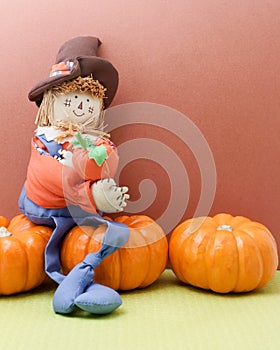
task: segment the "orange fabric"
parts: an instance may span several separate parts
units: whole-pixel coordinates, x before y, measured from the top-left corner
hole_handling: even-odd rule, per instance
[[[96,142],[96,146],[101,145],[105,146],[108,156],[102,167],[98,166],[94,160],[88,158],[88,151],[78,148],[73,150],[73,163],[76,170],[83,179],[87,180],[96,181],[103,178],[110,178],[114,176],[117,170],[119,160],[115,145],[102,140]]]
[[[47,150],[45,145],[44,145],[42,141],[35,136],[34,136],[32,140],[33,140],[33,143],[37,145],[37,147],[41,148],[41,149],[46,151]]]
[[[40,206],[46,208],[62,208],[68,205],[78,205],[84,210],[91,213],[96,213],[96,207],[91,192],[90,188],[93,182],[99,179],[114,175],[116,171],[118,163],[118,158],[115,147],[106,142],[105,144],[109,157],[100,168],[93,160],[89,159],[86,151],[79,149],[73,150],[73,159],[74,169],[64,165],[49,155],[40,154],[32,145],[31,156],[28,168],[25,186],[27,197]]]

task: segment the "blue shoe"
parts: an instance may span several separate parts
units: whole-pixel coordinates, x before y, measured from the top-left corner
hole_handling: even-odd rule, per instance
[[[96,283],[92,283],[86,290],[86,291],[77,297],[74,302],[76,306],[83,310],[93,314],[106,314],[110,313],[119,307],[122,303],[120,295],[114,290],[110,288]]]

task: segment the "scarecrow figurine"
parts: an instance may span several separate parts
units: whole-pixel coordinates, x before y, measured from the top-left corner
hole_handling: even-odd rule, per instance
[[[34,223],[53,226],[54,230],[45,251],[45,268],[48,275],[59,284],[53,299],[54,312],[71,314],[77,307],[94,314],[106,314],[116,309],[122,302],[118,293],[110,288],[93,282],[94,270],[106,256],[112,253],[124,244],[128,240],[129,230],[125,225],[104,219],[102,213],[122,212],[129,197],[127,187],[118,187],[113,178],[118,166],[118,154],[115,146],[109,139],[109,135],[104,132],[104,111],[111,103],[118,87],[118,73],[112,64],[106,60],[97,56],[97,50],[101,43],[97,37],[76,37],[64,43],[57,54],[56,62],[52,67],[50,76],[35,86],[29,93],[29,99],[36,102],[39,109],[35,122],[37,126],[31,147],[31,156],[27,172],[27,177],[19,199],[20,210]],[[90,225],[95,227],[102,224],[107,225],[101,248],[97,253],[91,253],[65,277],[61,272],[59,247],[66,232],[75,225]]]

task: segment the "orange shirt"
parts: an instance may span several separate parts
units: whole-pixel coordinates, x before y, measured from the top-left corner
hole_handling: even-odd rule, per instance
[[[34,142],[32,144],[31,156],[27,172],[27,176],[25,184],[26,192],[28,198],[38,205],[44,208],[62,208],[71,205],[78,205],[84,210],[90,213],[96,213],[96,207],[91,192],[91,185],[97,180],[114,176],[116,172],[118,164],[118,155],[115,147],[112,143],[101,140],[97,143],[105,146],[107,151],[108,157],[101,166],[98,166],[94,160],[88,158],[88,151],[78,148],[73,150],[73,156],[72,160],[74,168],[64,165],[48,154],[41,154],[36,150]]]

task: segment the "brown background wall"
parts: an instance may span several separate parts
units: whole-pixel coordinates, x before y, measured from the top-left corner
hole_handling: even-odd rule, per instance
[[[1,3],[3,10],[0,15],[1,73],[0,114],[1,122],[0,136],[1,152],[0,182],[1,190],[0,213],[9,217],[18,213],[17,199],[24,180],[29,156],[30,139],[33,132],[36,107],[26,99],[29,89],[48,74],[60,44],[71,37],[79,35],[97,35],[104,42],[100,54],[110,59],[118,69],[120,76],[120,86],[114,105],[132,102],[151,102],[168,106],[182,113],[194,122],[206,139],[214,158],[217,173],[216,194],[209,214],[224,212],[247,216],[268,226],[276,237],[280,246],[279,220],[280,216],[280,120],[279,116],[280,104],[280,40],[280,2],[276,0],[235,1],[205,0],[102,1],[52,1],[42,2],[27,0],[10,2],[5,0]],[[190,198],[184,209],[183,219],[192,216],[195,211],[201,189],[201,178],[195,157],[187,147],[184,152],[173,135],[153,127],[138,126],[132,130],[125,128],[113,131],[114,142],[123,143],[129,137],[142,137],[155,138],[167,144],[177,152],[187,170],[190,186]],[[140,160],[138,165],[132,164],[122,170],[121,181],[130,184],[133,201],[139,197],[137,184],[144,176],[163,181],[158,188],[161,200],[144,211],[156,218],[168,203],[170,177],[160,166],[152,163],[150,168]]]

